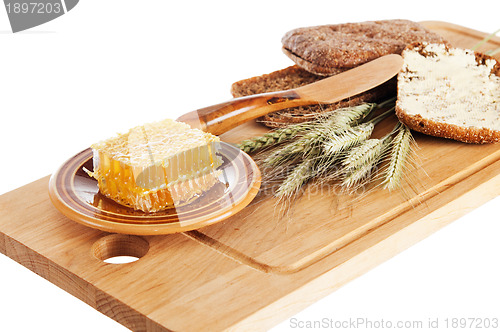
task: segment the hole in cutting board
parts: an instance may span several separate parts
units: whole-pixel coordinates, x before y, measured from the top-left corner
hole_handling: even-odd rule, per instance
[[[136,261],[146,255],[149,249],[149,245],[148,241],[141,237],[137,236],[122,234],[111,234],[101,238],[92,245],[92,254],[98,259],[104,262],[114,264],[124,264]]]
[[[139,259],[138,257],[130,256],[114,256],[116,257],[111,257],[102,261],[106,262],[104,263],[117,264],[124,264],[133,262],[138,260]]]

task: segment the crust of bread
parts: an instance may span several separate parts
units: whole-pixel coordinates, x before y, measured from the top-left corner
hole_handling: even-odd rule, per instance
[[[468,143],[479,144],[493,143],[500,142],[500,131],[487,128],[463,127],[457,125],[434,121],[423,117],[419,114],[415,115],[408,115],[405,110],[400,107],[397,100],[395,111],[399,120],[411,129],[425,134],[437,137],[442,137]],[[494,58],[479,52],[474,52],[477,64],[484,65],[486,60]],[[421,50],[425,45],[422,43],[413,43],[407,46],[407,50],[416,50],[423,55],[427,55]],[[500,76],[500,65],[495,58],[496,63],[492,71],[495,75]],[[397,86],[398,96],[400,95],[400,85]],[[449,50],[448,46],[445,50]]]
[[[295,65],[269,73],[241,80],[232,84],[231,89],[231,94],[235,97],[241,97],[261,93],[292,89],[315,82],[325,77],[323,77],[316,75],[305,70],[296,65]]]
[[[285,47],[282,47],[282,52],[286,55],[300,67],[304,69],[309,72],[319,76],[331,76],[351,68],[342,69],[333,67],[327,67],[316,64],[302,58],[293,53]]]
[[[285,109],[277,112],[271,113],[258,119],[258,121],[271,128],[277,128],[286,126],[295,123],[300,123],[314,119],[320,112],[332,111],[339,108],[354,106],[364,103],[371,102],[378,102],[396,94],[396,80],[395,78],[378,87],[333,104],[315,105],[303,106]],[[233,97],[240,97],[254,94],[278,91],[296,88],[323,79],[324,77],[313,74],[295,65],[271,73],[246,79],[233,83],[231,90]]]
[[[451,124],[436,122],[432,120],[423,118],[421,115],[410,116],[396,104],[396,114],[400,121],[411,129],[431,136],[447,138],[467,143],[482,144],[500,142],[500,132],[485,128],[466,128]]]

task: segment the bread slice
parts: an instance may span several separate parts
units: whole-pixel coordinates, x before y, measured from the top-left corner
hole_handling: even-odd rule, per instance
[[[368,21],[357,23],[349,23],[308,27],[300,28],[287,32],[282,39],[284,53],[288,56],[298,65],[308,71],[320,75],[331,75],[337,73],[339,68],[352,68],[387,54],[400,54],[407,45],[417,42],[445,43],[444,39],[440,36],[427,30],[421,25],[415,22],[397,19],[399,20]]]
[[[352,97],[333,104],[304,106],[286,109],[272,113],[258,119],[260,122],[269,127],[276,128],[285,126],[290,124],[304,122],[316,118],[319,112],[330,111],[344,107],[353,106],[368,102],[376,102],[387,98],[396,94],[396,80],[393,79],[378,87]],[[243,80],[233,83],[231,90],[233,97],[240,97],[254,94],[278,91],[282,90],[293,89],[326,78],[311,73],[295,65],[271,73]],[[345,70],[338,69],[337,74]]]
[[[443,44],[416,43],[409,46],[402,53],[404,64],[402,69],[398,76],[398,94],[396,106],[396,113],[400,120],[412,129],[429,135],[448,138],[469,143],[488,143],[500,141],[500,66],[497,60],[489,56],[469,50],[449,47]]]

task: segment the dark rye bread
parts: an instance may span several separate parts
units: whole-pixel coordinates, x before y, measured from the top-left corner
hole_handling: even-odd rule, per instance
[[[371,21],[299,28],[286,33],[282,39],[284,53],[292,59],[296,64],[310,72],[320,75],[332,75],[340,68],[352,68],[387,54],[400,54],[407,45],[416,42],[445,43],[446,41],[440,36],[427,30],[421,25],[415,22],[397,19],[393,20]]]
[[[478,144],[500,142],[500,64],[493,58],[478,52],[454,48],[441,44],[415,43],[407,47],[403,52],[404,65],[398,76],[398,97],[396,105],[396,113],[399,119],[411,129],[429,135],[457,140],[462,142]]]
[[[358,105],[367,102],[376,102],[396,95],[396,80],[392,79],[378,87],[352,97],[333,104],[304,106],[286,109],[272,113],[258,119],[262,123],[269,127],[276,128],[285,126],[290,124],[303,122],[314,119],[319,112],[331,111],[339,108]],[[262,93],[293,89],[326,78],[311,73],[295,65],[284,69],[260,76],[254,77],[236,82],[232,84],[231,91],[233,97],[239,97]],[[337,73],[344,71],[339,69]]]

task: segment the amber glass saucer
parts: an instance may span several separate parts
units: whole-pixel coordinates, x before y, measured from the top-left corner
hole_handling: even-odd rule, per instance
[[[103,196],[99,192],[96,180],[88,176],[84,169],[93,170],[92,150],[87,148],[67,161],[52,175],[49,185],[49,192],[51,200],[57,209],[70,219],[90,227],[99,229],[108,232],[141,235],[156,235],[182,232],[200,228],[223,220],[235,214],[249,204],[257,194],[261,184],[260,171],[252,158],[232,145],[222,142],[220,149],[217,153],[223,158],[223,165],[218,169],[222,171],[219,178],[220,182],[193,202],[189,204],[153,213],[147,213],[129,208],[119,204]]]

